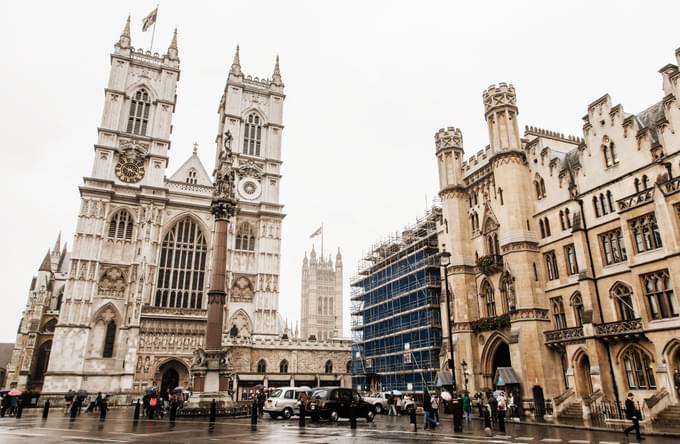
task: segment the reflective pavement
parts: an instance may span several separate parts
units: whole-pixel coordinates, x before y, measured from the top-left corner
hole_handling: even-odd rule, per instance
[[[40,411],[25,410],[23,419],[0,418],[0,443],[7,444],[37,442],[42,444],[63,443],[200,443],[215,442],[270,443],[276,444],[299,443],[319,444],[326,443],[376,443],[393,442],[416,443],[501,444],[621,444],[636,443],[635,437],[631,436],[629,441],[620,431],[604,432],[573,428],[507,423],[506,434],[486,438],[478,420],[467,424],[464,433],[452,434],[451,416],[443,415],[441,425],[433,430],[422,430],[422,416],[418,417],[418,430],[411,433],[408,416],[396,417],[380,416],[371,424],[362,419],[357,420],[357,429],[352,430],[348,421],[311,423],[308,419],[305,429],[299,428],[297,418],[289,420],[261,418],[256,426],[250,426],[250,419],[217,418],[216,423],[211,425],[206,418],[194,419],[177,419],[173,425],[168,419],[133,421],[131,408],[111,409],[107,418],[103,423],[96,414],[92,416],[84,413],[73,421],[55,408],[47,420],[41,420]],[[647,436],[644,444],[677,444],[678,438]]]

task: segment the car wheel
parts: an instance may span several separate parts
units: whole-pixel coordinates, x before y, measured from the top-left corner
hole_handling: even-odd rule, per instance
[[[374,412],[369,410],[366,416],[366,419],[368,423],[373,422],[374,416],[375,418],[375,414]]]
[[[276,419],[278,416],[278,414],[276,413],[270,413],[270,417],[273,419]]]
[[[292,417],[293,413],[292,409],[288,408],[285,408],[283,411],[283,418],[285,419],[289,419]]]
[[[382,405],[378,403],[379,404],[375,404],[375,414],[382,414],[383,410],[383,409]]]
[[[337,422],[339,418],[339,415],[337,411],[336,410],[332,410],[331,412],[330,410],[329,417],[330,421],[335,422]]]

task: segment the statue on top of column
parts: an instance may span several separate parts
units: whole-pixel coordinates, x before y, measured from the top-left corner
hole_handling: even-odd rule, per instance
[[[237,200],[235,196],[235,172],[233,168],[233,158],[230,146],[233,138],[229,130],[224,133],[224,142],[217,160],[217,164],[215,168],[215,179],[211,209],[214,215],[219,218],[229,218],[235,214]]]

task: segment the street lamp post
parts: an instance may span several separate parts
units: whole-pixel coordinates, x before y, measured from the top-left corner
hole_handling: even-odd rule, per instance
[[[452,400],[453,406],[452,411],[453,415],[453,428],[454,432],[462,432],[462,405],[458,397],[455,371],[453,347],[452,334],[452,329],[453,323],[450,321],[452,316],[450,302],[450,295],[448,281],[448,267],[450,264],[451,253],[445,250],[445,244],[443,244],[441,253],[439,254],[440,260],[440,265],[443,269],[445,289],[446,317],[448,349],[451,357],[448,360],[448,364],[452,377]]]
[[[461,363],[461,366],[463,370],[464,381],[465,387],[465,392],[469,391],[468,390],[468,365],[464,359]]]

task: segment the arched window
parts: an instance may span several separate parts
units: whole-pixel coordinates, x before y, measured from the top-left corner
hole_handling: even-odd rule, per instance
[[[205,238],[198,225],[192,218],[186,217],[181,220],[165,235],[162,246],[159,267],[155,300],[155,306],[181,308],[203,308],[202,299],[206,264],[207,246]]]
[[[637,178],[635,178],[634,183],[634,185],[636,193],[638,193],[640,190],[640,180]]]
[[[352,372],[352,361],[350,360],[351,361],[347,361],[346,368],[346,373],[351,374]]]
[[[571,303],[573,310],[574,314],[575,326],[583,326],[584,307],[580,293],[576,292],[571,298]]]
[[[614,142],[611,142],[609,145],[610,158],[612,162],[613,165],[618,164],[619,161],[616,149]]]
[[[564,211],[562,210],[560,210],[559,214],[561,226],[562,231],[563,230],[567,229],[566,228],[564,217]]]
[[[631,289],[627,286],[619,283],[611,291],[612,296],[615,298],[618,309],[619,316],[621,321],[636,319],[635,311],[633,305]]]
[[[487,317],[495,317],[496,315],[495,297],[493,289],[490,283],[486,279],[481,286],[481,295],[484,301],[486,308],[486,313]]]
[[[43,333],[54,333],[57,324],[57,320],[53,318],[48,321],[43,327]]]
[[[255,113],[250,113],[247,118],[244,129],[243,153],[249,155],[260,156],[262,125],[260,117]]]
[[[196,170],[192,168],[187,173],[186,183],[189,184],[197,184],[197,172]]]
[[[266,366],[267,368],[266,362],[264,359],[260,359],[257,364],[257,373],[266,373]]]
[[[609,150],[607,145],[604,145],[602,148],[604,160],[605,162],[605,166],[608,167],[612,166],[612,162],[610,157]]]
[[[255,237],[253,228],[251,224],[247,222],[242,222],[238,227],[237,232],[235,238],[235,249],[238,250],[255,251]]]
[[[546,192],[545,183],[542,177],[540,177],[537,173],[535,177],[534,183],[536,194],[537,199],[541,199],[546,197]]]
[[[333,365],[331,360],[327,360],[325,364],[324,369],[325,373],[328,374],[333,373]]]
[[[127,132],[129,133],[141,135],[146,135],[151,102],[148,92],[144,88],[140,88],[134,95],[131,100],[127,128]]]
[[[636,347],[631,347],[624,353],[622,357],[626,374],[627,383],[629,389],[656,389],[653,364],[648,354]]]
[[[601,214],[600,213],[599,205],[598,201],[597,196],[593,196],[593,205],[596,217],[600,217]]]
[[[487,236],[487,251],[489,255],[499,255],[500,253],[498,238],[497,234],[495,232],[488,235]]]
[[[643,175],[642,177],[642,181],[643,189],[645,190],[648,188],[649,184],[649,180],[647,175]]]
[[[540,184],[541,194],[544,199],[546,196],[546,190],[545,183],[543,179],[544,178],[540,178]]]
[[[509,313],[509,311],[515,309],[515,303],[514,284],[512,278],[509,273],[505,272],[502,276],[500,281],[501,307],[503,313]]]
[[[288,373],[288,361],[284,359],[280,362],[279,369],[280,373]]]
[[[116,322],[112,320],[107,323],[102,356],[104,358],[109,358],[113,357],[115,341],[116,329]]]
[[[534,183],[537,200],[538,199],[540,200],[542,196],[541,193],[540,184],[538,180],[535,180]]]
[[[566,317],[562,297],[555,297],[550,300],[551,302],[553,317],[554,324],[556,330],[567,329]]]
[[[33,373],[30,378],[32,382],[42,382],[48,366],[51,351],[52,341],[50,340],[42,344],[38,349],[35,355],[35,365]]]
[[[564,211],[565,216],[565,220],[567,228],[572,228],[572,222],[569,208],[566,208]]]
[[[606,194],[609,210],[609,212],[614,212],[613,197],[612,193],[609,189],[608,191],[607,189]]]
[[[116,212],[109,222],[108,236],[109,238],[118,239],[131,240],[133,231],[134,222],[132,217],[127,210],[121,210]]]
[[[545,233],[547,238],[548,237],[551,236],[551,232],[549,220],[547,217],[545,218],[544,219]]]
[[[545,232],[544,224],[542,219],[540,219],[539,222],[539,226],[541,238],[545,238],[546,237]]]

